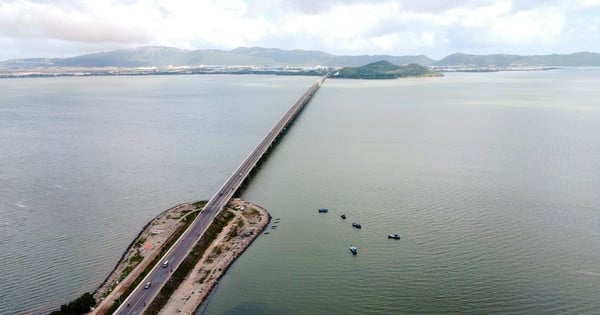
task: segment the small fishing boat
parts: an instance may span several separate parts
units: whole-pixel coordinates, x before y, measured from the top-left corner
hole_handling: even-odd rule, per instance
[[[388,234],[388,238],[391,239],[396,239],[396,240],[400,239],[400,236],[397,234]]]
[[[344,214],[343,213],[340,217],[343,219],[346,219],[346,215]]]
[[[352,226],[356,228],[361,229],[362,227],[360,224],[356,223],[352,223]]]
[[[356,255],[357,253],[357,247],[356,247],[352,245],[350,245],[349,249],[352,253],[352,254]]]
[[[328,208],[321,208],[317,210],[319,211],[317,212],[322,213],[326,213],[328,212]]]

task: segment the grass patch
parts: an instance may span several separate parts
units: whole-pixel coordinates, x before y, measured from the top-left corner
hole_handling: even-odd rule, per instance
[[[142,247],[146,241],[146,238],[143,237],[141,238],[136,242],[135,247]]]
[[[246,217],[248,218],[259,215],[260,214],[258,210],[254,208],[252,208],[245,210],[242,214]]]
[[[194,203],[193,204],[196,210],[197,209],[202,209],[208,201],[206,200],[201,200],[203,201],[199,201]]]
[[[204,254],[214,239],[233,218],[234,214],[229,211],[222,211],[215,219],[198,242],[194,246],[190,253],[181,263],[157,295],[150,304],[145,314],[157,314],[168,301],[171,296],[181,283],[193,269]]]
[[[212,254],[216,256],[220,255],[222,252],[222,248],[220,246],[216,246],[213,250]]]
[[[200,212],[201,211],[195,211],[187,214],[183,221],[185,224],[181,226],[176,230],[174,234],[162,247],[159,255],[156,256],[147,266],[142,272],[125,291],[119,300],[123,301],[129,296],[134,289],[151,270],[163,257],[166,252],[175,242],[183,233],[189,226]],[[107,311],[107,314],[113,314],[119,306],[121,304],[116,300]],[[199,204],[203,205],[200,208],[204,206],[208,201],[198,201],[193,205]]]
[[[136,265],[143,260],[144,257],[141,254],[140,250],[138,249],[136,249],[136,253],[128,259],[128,263],[134,265],[134,266]]]
[[[132,271],[133,271],[136,266],[137,265],[129,265],[125,267],[119,278],[119,283],[125,279],[131,272]],[[114,287],[113,288],[114,290]]]
[[[238,236],[238,228],[234,227],[229,231],[229,233],[227,235],[227,240],[225,241],[228,241]]]

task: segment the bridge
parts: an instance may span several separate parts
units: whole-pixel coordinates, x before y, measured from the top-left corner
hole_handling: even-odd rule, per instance
[[[195,220],[133,291],[119,306],[115,314],[125,315],[142,314],[150,303],[170,277],[170,269],[175,270],[188,254],[217,215],[234,195],[267,153],[270,149],[285,132],[308,103],[326,79],[326,76],[321,78],[306,91],[291,107],[250,153],[206,204],[201,214],[197,216]],[[161,267],[163,260],[169,260],[169,268]],[[145,288],[145,284],[151,282],[151,287]]]

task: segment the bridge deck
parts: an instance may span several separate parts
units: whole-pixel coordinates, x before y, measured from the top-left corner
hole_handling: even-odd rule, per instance
[[[114,314],[142,314],[149,304],[169,278],[171,271],[176,269],[218,214],[228,202],[257,165],[269,149],[286,130],[322,85],[327,77],[322,77],[305,92],[291,107],[242,162],[238,167],[206,204],[203,211],[175,243],[135,289],[120,305]],[[161,267],[163,261],[169,259],[169,268]],[[152,285],[148,288],[143,288],[148,281]]]

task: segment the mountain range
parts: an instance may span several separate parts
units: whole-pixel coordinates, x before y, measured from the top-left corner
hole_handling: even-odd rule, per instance
[[[149,46],[130,49],[124,49],[105,52],[94,53],[64,58],[39,58],[17,59],[0,62],[0,67],[7,69],[25,69],[37,67],[152,67],[181,66],[218,65],[226,66],[237,65],[303,66],[309,66],[354,67],[382,60],[398,65],[404,65],[414,63],[425,66],[449,67],[458,66],[485,67],[496,66],[500,67],[521,66],[600,66],[600,53],[583,52],[570,54],[560,54],[527,56],[502,54],[486,55],[453,54],[437,61],[424,55],[408,56],[374,55],[340,56],[320,51],[304,50],[285,50],[273,48],[249,47],[242,47],[230,50],[187,50],[169,47],[155,46]]]

